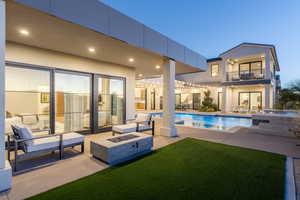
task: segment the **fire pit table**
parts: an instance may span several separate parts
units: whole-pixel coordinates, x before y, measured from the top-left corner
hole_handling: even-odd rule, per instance
[[[120,136],[116,136],[108,138],[95,140],[96,141],[91,141],[90,150],[91,154],[96,158],[101,160],[110,165],[115,165],[132,159],[148,153],[152,151],[153,143],[153,136],[141,133],[132,133]]]

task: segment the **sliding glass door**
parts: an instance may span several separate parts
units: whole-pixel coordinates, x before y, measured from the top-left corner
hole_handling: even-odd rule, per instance
[[[42,130],[50,128],[50,70],[41,70],[30,68],[26,68],[7,66],[6,68],[6,72],[5,107],[5,112],[6,122],[5,133],[11,132],[10,124],[19,124],[21,123],[27,126],[33,130]]]
[[[50,68],[21,64],[12,63],[11,66],[6,66],[6,108],[6,133],[11,132],[10,124],[17,124],[21,123],[26,125],[33,130],[40,130],[51,129],[51,133],[61,133],[74,131],[83,133],[100,132],[106,130],[110,130],[112,125],[117,124],[123,124],[125,116],[125,78],[114,77],[95,74]]]
[[[91,117],[90,111],[91,106],[90,102],[91,92],[91,76],[87,74],[74,73],[72,72],[59,71],[55,73],[55,109],[56,113],[55,120],[55,132],[58,133],[76,131],[82,131],[91,129],[90,121]]]
[[[101,129],[105,128],[110,127],[115,124],[122,124],[124,120],[124,115],[125,111],[124,104],[125,106],[124,91],[125,84],[123,79],[119,79],[107,77],[96,76],[95,81],[96,103],[95,110],[96,116],[95,114],[96,125],[97,129]]]
[[[262,105],[262,93],[260,92],[240,92],[239,95],[239,106],[240,106],[246,109],[251,110],[257,110],[261,109]]]

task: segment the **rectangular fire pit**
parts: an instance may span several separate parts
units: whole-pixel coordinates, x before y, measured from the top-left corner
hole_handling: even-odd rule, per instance
[[[141,133],[132,133],[121,136],[115,136],[110,138],[95,140],[97,141],[91,141],[90,150],[92,156],[103,161],[110,165],[115,165],[132,159],[150,152],[152,151],[153,143],[153,136]]]

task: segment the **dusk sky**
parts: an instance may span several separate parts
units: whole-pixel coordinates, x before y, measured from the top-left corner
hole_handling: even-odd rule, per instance
[[[148,26],[160,32],[205,56],[207,58],[216,57],[221,53],[243,42],[247,42],[273,44],[276,46],[281,69],[280,73],[283,86],[286,86],[291,80],[300,79],[300,67],[298,59],[300,59],[300,0],[197,0],[102,0],[100,1],[114,8]]]

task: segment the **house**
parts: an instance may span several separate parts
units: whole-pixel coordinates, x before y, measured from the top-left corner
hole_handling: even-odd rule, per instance
[[[277,73],[280,71],[276,50],[274,45],[249,43],[243,43],[221,54],[216,58],[212,58],[207,60],[209,67],[207,71],[182,75],[177,76],[177,79],[190,82],[202,86],[211,91],[211,95],[218,106],[219,110],[225,112],[242,111],[246,112],[251,111],[255,111],[267,109],[272,109],[278,98],[278,92],[280,88],[280,77]]]
[[[163,96],[164,120],[161,132],[167,136],[176,136],[176,129],[174,123],[174,113],[175,109],[174,98],[174,82],[176,74],[188,73],[207,70],[206,58],[194,51],[182,45],[166,36],[107,6],[97,0],[71,0],[12,0],[8,1],[0,0],[0,181],[0,191],[7,189],[11,186],[11,168],[5,156],[5,135],[11,132],[10,124],[20,122],[38,130],[49,128],[54,133],[73,131],[83,133],[96,133],[110,130],[113,124],[123,123],[127,119],[133,118],[135,114],[134,100],[135,96],[135,80],[139,77],[150,77],[160,75],[164,75],[163,84],[164,89]]]

